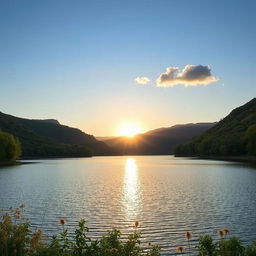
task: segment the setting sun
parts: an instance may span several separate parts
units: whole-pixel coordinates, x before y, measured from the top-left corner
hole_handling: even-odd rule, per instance
[[[141,132],[141,128],[136,124],[132,123],[128,123],[121,125],[119,129],[119,135],[121,136],[132,137]]]

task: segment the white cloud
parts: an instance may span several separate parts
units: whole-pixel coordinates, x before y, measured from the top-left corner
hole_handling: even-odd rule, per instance
[[[149,83],[150,81],[151,80],[147,77],[137,77],[135,80],[135,82],[139,84],[144,84],[142,85]]]
[[[169,67],[167,68],[165,73],[163,73],[158,77],[157,82],[157,86],[160,87],[172,87],[178,84],[182,84],[186,86],[208,85],[209,84],[215,82],[219,80],[217,77],[212,76],[210,67],[209,66],[197,65],[186,65],[184,69],[182,71],[177,67]]]

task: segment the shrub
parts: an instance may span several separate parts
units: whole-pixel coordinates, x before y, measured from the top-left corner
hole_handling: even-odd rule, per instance
[[[125,241],[121,236],[121,232],[115,229],[109,231],[102,238],[94,240],[89,237],[89,230],[84,219],[80,220],[73,236],[68,235],[68,231],[65,227],[65,220],[61,218],[60,223],[62,226],[62,232],[56,236],[53,236],[49,241],[42,238],[42,231],[38,230],[33,232],[29,222],[21,216],[26,206],[22,205],[16,209],[10,208],[8,212],[2,211],[0,217],[0,256],[143,256],[160,256],[160,247],[149,243],[150,249],[145,251],[141,246],[140,234],[137,230],[138,222],[135,223],[135,229],[133,233],[129,235]],[[194,250],[190,250],[190,241],[192,237],[192,232],[186,232],[185,237],[188,243],[188,249],[184,246],[177,246],[175,251],[179,254],[206,256],[256,256],[256,240],[246,247],[242,246],[241,240],[236,237],[225,237],[230,233],[229,229],[223,229],[218,231],[220,238],[218,241],[214,241],[211,235],[205,235],[200,237],[197,245]]]
[[[224,256],[238,256],[243,254],[244,248],[241,243],[241,240],[236,237],[232,237],[226,240],[222,239],[218,244],[219,248],[219,255]]]
[[[249,256],[255,256],[256,254],[256,241],[251,242],[245,249],[244,254],[244,255]]]
[[[21,154],[21,148],[19,140],[12,135],[8,133],[0,131],[0,163],[1,161],[4,162],[13,161],[17,159]]]
[[[199,255],[202,256],[206,255],[211,256],[216,256],[217,254],[217,250],[216,252],[217,246],[213,241],[212,237],[209,235],[204,235],[199,238],[199,241],[197,247],[199,251]]]
[[[135,229],[134,233],[130,234],[126,240],[121,239],[121,232],[115,229],[107,232],[107,234],[98,240],[92,240],[88,235],[89,230],[84,219],[80,220],[80,221],[73,237],[69,238],[67,229],[65,229],[65,221],[61,219],[60,223],[62,226],[62,231],[58,236],[53,236],[48,243],[42,239],[42,233],[40,230],[33,232],[30,229],[31,227],[29,222],[23,219],[22,214],[25,205],[22,205],[15,210],[11,207],[9,212],[4,212],[0,217],[0,255],[3,256],[139,256],[143,255],[148,256],[160,256],[160,249],[157,245],[151,246],[150,250],[146,252],[140,247],[140,233]]]

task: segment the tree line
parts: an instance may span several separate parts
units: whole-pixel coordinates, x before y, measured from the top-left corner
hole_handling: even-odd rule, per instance
[[[207,133],[186,143],[182,144],[176,146],[174,150],[175,155],[180,156],[234,156],[245,155],[256,156],[256,124],[252,124],[254,125],[249,126],[245,133],[241,132],[235,132],[229,131],[231,132],[216,135],[212,133]]]

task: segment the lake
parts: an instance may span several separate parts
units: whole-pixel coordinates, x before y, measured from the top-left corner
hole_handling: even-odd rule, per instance
[[[162,246],[163,254],[167,255],[175,253],[174,248],[179,245],[186,245],[183,232],[192,231],[194,240],[203,234],[210,234],[215,236],[218,229],[225,228],[231,229],[231,234],[239,236],[245,243],[256,238],[256,170],[244,164],[220,161],[177,158],[170,156],[121,156],[119,157],[102,157],[66,159],[38,160],[38,163],[9,167],[0,167],[0,208],[18,207],[23,202],[26,206],[25,216],[29,218],[32,224],[42,228],[48,236],[61,229],[59,222],[59,218],[65,218],[69,229],[73,231],[79,219],[85,218],[94,238],[104,234],[106,230],[114,227],[119,229],[125,234],[134,231],[134,221],[140,222],[139,229],[142,233],[142,244],[146,247],[149,242]]]

